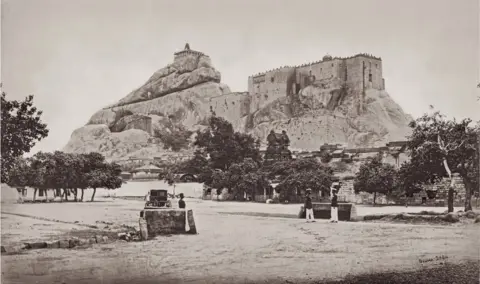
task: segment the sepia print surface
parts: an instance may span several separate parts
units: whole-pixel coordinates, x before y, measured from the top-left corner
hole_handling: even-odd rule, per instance
[[[451,1],[444,0],[400,1],[369,0],[231,1],[209,0],[185,1],[121,0],[2,0],[1,17],[1,283],[480,283],[480,145],[479,2],[475,0]]]

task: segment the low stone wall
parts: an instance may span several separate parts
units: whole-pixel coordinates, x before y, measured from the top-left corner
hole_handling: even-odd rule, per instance
[[[355,205],[351,203],[338,203],[338,219],[341,221],[349,221],[355,219],[357,215],[357,213]],[[328,203],[312,203],[313,207],[314,217],[317,219],[331,219],[331,205]],[[305,218],[306,214],[304,206],[301,206],[300,211],[298,215],[299,218]]]
[[[77,247],[84,247],[89,245],[98,244],[103,244],[112,241],[106,236],[99,235],[95,235],[90,238],[86,239],[82,238],[77,238],[65,239],[54,241],[44,241],[30,242],[18,245],[10,245],[1,246],[1,254],[17,254],[23,252],[21,251],[36,249],[69,249]]]
[[[197,234],[197,232],[192,210],[188,210],[188,221],[190,229],[186,232],[186,220],[185,215],[187,211],[182,209],[146,209],[141,211],[140,218],[142,218],[146,221],[148,236],[149,239],[158,235],[175,234]]]

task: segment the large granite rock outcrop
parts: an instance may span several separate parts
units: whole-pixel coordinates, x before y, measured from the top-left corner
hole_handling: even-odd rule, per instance
[[[141,86],[114,104],[104,108],[93,114],[86,126],[75,130],[64,150],[78,153],[96,151],[103,153],[108,159],[115,160],[131,157],[149,158],[179,154],[163,148],[162,141],[158,137],[175,131],[180,128],[192,131],[204,129],[207,125],[207,119],[213,113],[230,121],[236,130],[253,134],[264,142],[268,134],[272,129],[277,132],[286,131],[290,137],[292,150],[318,150],[323,143],[344,143],[351,147],[371,147],[380,145],[393,140],[403,140],[409,133],[408,124],[411,119],[393,100],[386,91],[367,89],[364,94],[344,86],[336,79],[319,81],[301,90],[298,95],[289,96],[280,94],[276,97],[268,97],[244,93],[232,93],[227,85],[220,83],[221,75],[213,66],[209,57],[202,53],[188,50],[181,54],[176,54],[173,63],[157,71]],[[184,150],[190,153],[194,149],[190,149]]]

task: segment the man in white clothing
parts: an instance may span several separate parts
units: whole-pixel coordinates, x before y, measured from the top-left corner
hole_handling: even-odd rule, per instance
[[[307,189],[304,206],[306,214],[306,222],[308,223],[310,219],[313,222],[315,222],[313,210],[312,200],[310,196],[310,189]]]
[[[338,183],[334,183],[332,184],[331,193],[331,220],[330,222],[334,223],[338,223],[338,198],[337,193],[340,187],[340,184]]]

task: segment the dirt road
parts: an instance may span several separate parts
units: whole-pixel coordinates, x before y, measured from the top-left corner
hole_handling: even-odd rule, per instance
[[[295,219],[259,217],[219,213],[236,211],[231,208],[237,206],[239,212],[248,211],[252,205],[204,202],[190,203],[194,211],[199,235],[158,237],[154,240],[138,243],[126,243],[118,242],[106,245],[99,244],[87,249],[61,250],[34,250],[22,255],[2,256],[2,283],[246,283],[291,283],[308,282],[321,279],[338,279],[350,274],[396,270],[409,270],[479,259],[479,234],[478,225],[458,226],[436,226],[340,222],[336,224],[330,224],[323,220],[316,223],[305,224],[304,220]],[[72,221],[82,218],[83,223],[93,223],[97,220],[112,221],[135,225],[138,219],[138,202],[117,201],[109,203],[73,204],[38,204],[15,207],[16,212],[25,212]],[[58,214],[68,207],[70,214]]]

